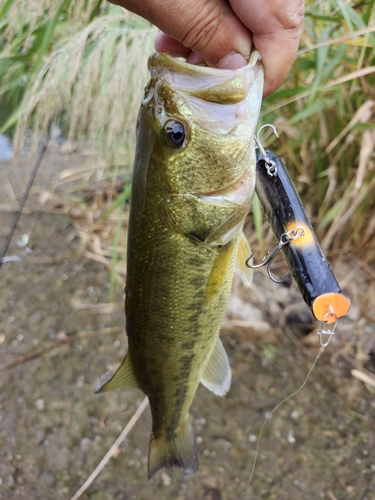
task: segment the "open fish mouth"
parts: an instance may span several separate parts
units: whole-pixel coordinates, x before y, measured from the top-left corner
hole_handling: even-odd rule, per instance
[[[217,102],[221,104],[228,104],[243,101],[246,97],[251,86],[254,82],[261,67],[259,63],[261,56],[256,50],[251,55],[248,65],[236,70],[227,70],[189,64],[180,59],[161,53],[156,53],[151,56],[148,63],[149,69],[153,78],[159,78],[165,81],[175,90],[183,90],[192,95],[203,98],[211,102]]]
[[[150,57],[148,64],[152,79],[157,79],[167,84],[175,94],[185,100],[189,114],[199,126],[211,132],[218,133],[228,133],[235,127],[242,123],[253,123],[255,128],[262,98],[263,80],[263,70],[260,53],[253,51],[249,63],[245,67],[234,70],[226,70],[202,66],[192,65],[181,60],[165,54],[156,53]],[[247,126],[246,133],[253,134],[254,130],[250,131]]]

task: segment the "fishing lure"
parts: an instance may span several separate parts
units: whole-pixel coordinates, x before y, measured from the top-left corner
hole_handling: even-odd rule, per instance
[[[251,263],[252,255],[246,262],[247,266],[252,268],[267,266],[268,274],[274,282],[282,282],[285,278],[278,280],[271,274],[271,265],[278,252],[282,251],[304,300],[310,308],[315,318],[322,322],[321,334],[332,334],[336,326],[338,319],[346,314],[350,307],[350,301],[342,292],[329,264],[324,255],[300,198],[282,161],[275,153],[268,149],[264,149],[257,135],[256,141],[258,145],[256,169],[256,191],[268,221],[279,243],[276,247],[270,250],[258,266]],[[333,326],[332,330],[326,331],[323,327],[324,322]],[[321,335],[321,344],[325,345]]]

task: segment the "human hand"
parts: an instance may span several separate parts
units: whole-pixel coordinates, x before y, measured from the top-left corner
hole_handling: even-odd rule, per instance
[[[248,62],[252,45],[261,53],[265,72],[264,96],[270,94],[280,86],[286,77],[294,61],[298,48],[300,33],[304,12],[304,0],[144,0],[115,0],[116,3],[147,19],[162,30],[155,39],[155,49],[160,52],[166,52],[174,56],[186,57],[187,62],[194,63],[201,59],[211,66],[226,69],[235,69],[243,66]]]

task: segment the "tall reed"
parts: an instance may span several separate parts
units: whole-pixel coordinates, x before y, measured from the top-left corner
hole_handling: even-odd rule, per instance
[[[285,160],[311,215],[314,219],[325,250],[333,250],[337,253],[345,246],[346,251],[352,251],[368,260],[372,260],[375,248],[375,199],[374,195],[375,171],[375,0],[354,5],[338,0],[307,2],[306,20],[299,53],[291,73],[284,86],[264,101],[261,122],[275,124],[280,136],[279,140],[275,139],[271,145]]]
[[[307,11],[305,25],[298,57],[286,82],[279,90],[264,100],[260,123],[272,123],[277,127],[280,139],[273,138],[270,145],[285,161],[314,222],[325,249],[338,252],[343,248],[371,261],[375,247],[375,199],[374,195],[375,171],[375,0],[357,3],[340,0],[313,0],[306,3]],[[155,29],[146,22],[117,7],[110,7],[94,0],[60,0],[53,3],[42,0],[26,1],[27,9],[21,9],[22,0],[0,0],[0,72],[0,99],[13,100],[13,113],[2,126],[3,131],[16,123],[15,141],[19,150],[30,128],[35,132],[34,139],[44,133],[51,122],[64,122],[69,137],[84,137],[98,142],[105,157],[112,162],[120,150],[130,156],[134,148],[134,125],[144,84],[148,78],[146,61],[153,48]]]

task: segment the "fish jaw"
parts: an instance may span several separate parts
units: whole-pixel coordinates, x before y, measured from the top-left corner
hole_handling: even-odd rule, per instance
[[[250,87],[256,79],[257,73],[261,68],[258,63],[261,59],[258,52],[254,50],[247,66],[236,70],[231,70],[212,68],[207,66],[191,65],[179,59],[164,53],[155,53],[149,59],[148,65],[152,78],[162,80],[166,82],[176,91],[181,90],[211,102],[217,102],[220,104],[226,104],[244,101],[248,96]]]

